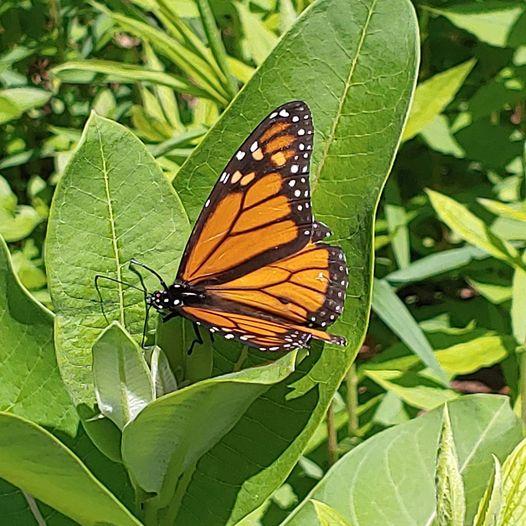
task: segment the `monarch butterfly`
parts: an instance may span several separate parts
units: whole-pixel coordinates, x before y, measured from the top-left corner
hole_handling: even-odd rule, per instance
[[[201,212],[185,249],[175,281],[169,287],[156,272],[142,265],[157,275],[163,288],[146,296],[147,305],[159,311],[165,321],[179,314],[208,328],[211,333],[219,332],[227,339],[235,339],[261,350],[276,351],[289,350],[307,345],[312,338],[345,346],[344,338],[329,334],[324,330],[342,313],[347,283],[347,270],[344,253],[341,248],[322,243],[322,239],[331,234],[327,227],[312,218],[309,183],[309,166],[313,141],[312,114],[304,101],[292,101],[281,106],[267,116],[249,136],[228,163],[215,185]]]

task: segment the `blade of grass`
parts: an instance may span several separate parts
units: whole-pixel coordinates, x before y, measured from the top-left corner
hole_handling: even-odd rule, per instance
[[[447,376],[436,359],[432,348],[422,330],[412,316],[405,305],[398,297],[387,281],[375,279],[373,288],[372,307],[375,312],[393,331],[438,377],[447,386]]]
[[[213,55],[226,80],[226,87],[232,97],[237,93],[237,88],[230,71],[226,59],[226,52],[208,0],[197,0],[197,3],[205,32]]]

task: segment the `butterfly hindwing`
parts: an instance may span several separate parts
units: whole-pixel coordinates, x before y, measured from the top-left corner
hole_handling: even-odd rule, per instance
[[[236,312],[235,310],[214,308],[203,306],[186,306],[181,309],[186,317],[207,327],[212,333],[219,332],[227,339],[235,339],[245,344],[263,351],[285,351],[303,347],[313,338],[341,345],[345,343],[343,339],[313,328],[308,328],[288,323],[284,321],[267,316],[255,315],[251,313],[251,309],[247,309],[246,312]]]
[[[347,284],[347,271],[344,254],[340,248],[320,243],[310,242],[300,251],[285,258],[259,268],[234,280],[209,286],[207,290],[208,301],[213,304],[224,300],[255,309],[266,314],[310,327],[323,328],[333,323],[342,312]]]
[[[191,284],[204,287],[208,284],[228,281],[302,250],[311,239],[313,222],[310,201],[309,166],[313,140],[312,116],[306,104],[300,100],[282,105],[264,119],[243,144],[229,162],[214,187],[196,223],[181,262],[177,278]]]

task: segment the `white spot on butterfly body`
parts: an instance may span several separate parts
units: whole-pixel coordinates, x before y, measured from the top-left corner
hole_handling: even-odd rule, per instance
[[[238,160],[242,160],[245,156],[245,152],[241,151],[239,151],[236,153],[236,157]]]
[[[293,173],[297,173],[299,169],[299,166],[297,165],[292,165],[290,170],[292,174]]]
[[[173,304],[175,306],[177,306],[182,302],[178,299],[174,299]]]
[[[280,116],[284,117],[288,117],[290,114],[284,109],[282,109],[279,113]]]
[[[304,233],[306,235],[310,235],[310,231],[309,230],[305,230]]]
[[[299,136],[303,136],[305,134],[305,130],[302,128],[300,128],[297,133]]]

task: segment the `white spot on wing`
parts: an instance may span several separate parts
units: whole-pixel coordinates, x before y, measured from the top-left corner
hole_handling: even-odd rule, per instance
[[[303,136],[305,134],[305,130],[302,128],[300,129],[299,129],[297,133],[299,136]]]
[[[258,148],[258,143],[256,140],[250,147],[250,151],[253,152],[255,152]]]
[[[296,180],[295,179],[291,179],[288,184],[289,184],[290,187],[294,187],[296,183]]]
[[[242,160],[244,158],[245,154],[246,153],[242,151],[238,151],[236,154],[236,158],[239,160]]]
[[[297,165],[292,165],[290,170],[292,174],[293,173],[297,173],[299,169],[299,166]]]

